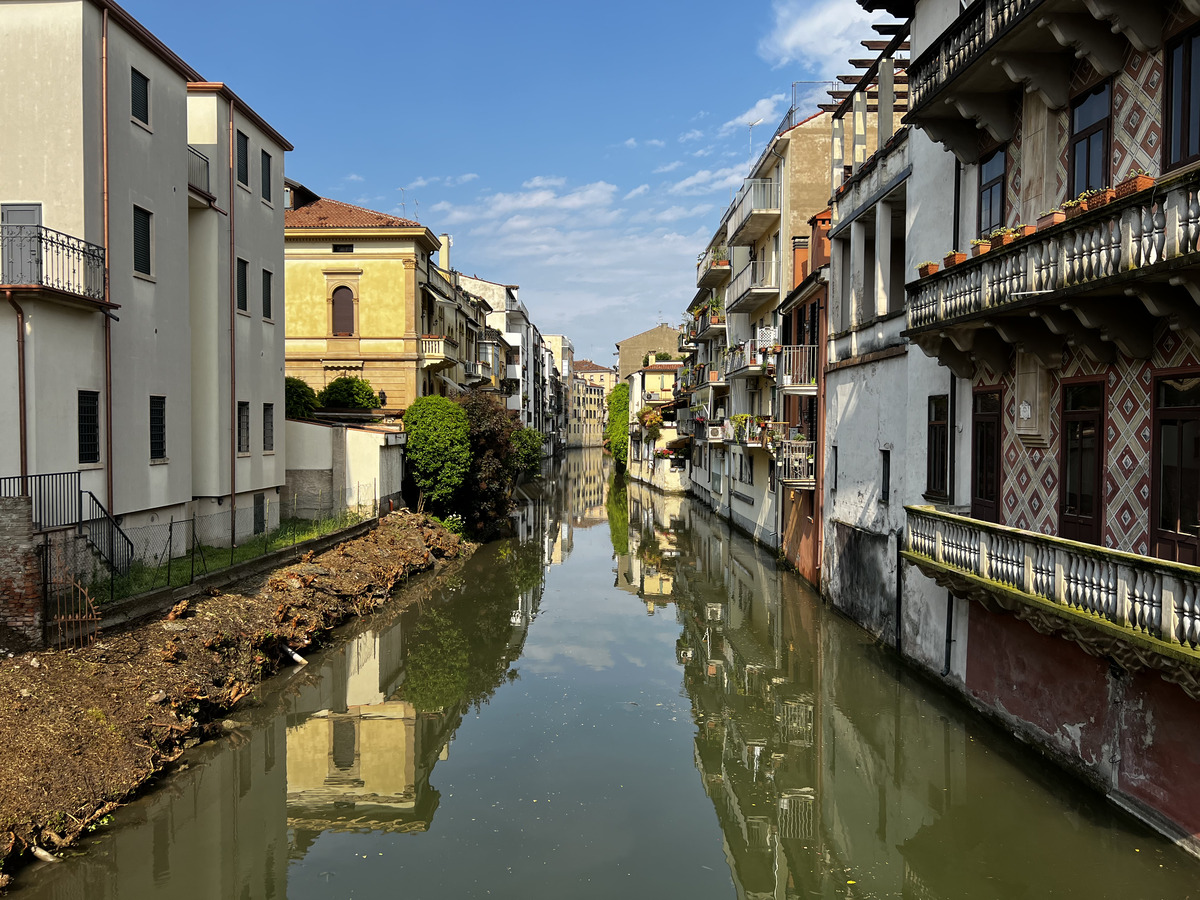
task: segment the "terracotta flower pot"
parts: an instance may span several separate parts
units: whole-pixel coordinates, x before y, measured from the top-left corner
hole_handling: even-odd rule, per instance
[[[992,241],[993,245],[1002,247],[1012,243],[1015,239],[1015,235],[1009,231],[993,236]]]
[[[1087,209],[1081,204],[1071,206],[1064,208],[1065,218],[1068,220],[1078,217],[1085,213]]]
[[[955,252],[953,253],[949,253],[943,258],[943,263],[946,269],[966,261],[966,254],[961,252]]]
[[[972,248],[972,255],[976,257],[989,251],[991,247],[991,243],[988,241],[984,241],[980,243],[974,244]]]
[[[1037,228],[1034,225],[1023,224],[1018,226],[1015,234],[1015,238],[1018,239],[1031,236],[1036,233]]]
[[[1038,218],[1036,226],[1039,230],[1055,226],[1062,223],[1066,218],[1065,212],[1056,209],[1048,212]]]
[[[1120,182],[1116,187],[1114,196],[1118,199],[1123,198],[1147,189],[1153,186],[1155,182],[1154,178],[1148,175],[1133,175]]]
[[[1086,197],[1084,202],[1088,211],[1090,211],[1101,208],[1114,200],[1116,196],[1115,190],[1108,188]]]
[[[938,263],[927,263],[918,267],[918,271],[919,277],[924,278],[936,273],[939,269]]]

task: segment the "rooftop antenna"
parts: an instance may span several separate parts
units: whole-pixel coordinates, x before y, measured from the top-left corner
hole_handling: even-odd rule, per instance
[[[753,158],[753,144],[752,129],[763,122],[763,118],[761,117],[748,125],[749,137],[749,143],[750,157]]]
[[[405,188],[401,187],[399,189],[402,195],[401,205],[402,209],[402,217],[406,217]]]

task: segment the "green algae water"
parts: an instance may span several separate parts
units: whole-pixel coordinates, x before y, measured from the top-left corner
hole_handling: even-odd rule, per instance
[[[514,539],[485,546],[419,604],[346,628],[332,648],[269,684],[229,737],[191,752],[186,767],[119,812],[66,862],[21,871],[14,898],[690,898],[1183,898],[1200,895],[1198,863],[905,669],[854,625],[829,612],[798,578],[777,568],[773,557],[687,499],[609,483],[598,452],[573,451],[516,514]]]

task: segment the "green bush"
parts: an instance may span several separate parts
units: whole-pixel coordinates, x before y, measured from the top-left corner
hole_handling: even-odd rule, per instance
[[[619,470],[626,467],[628,448],[628,426],[629,388],[628,384],[619,384],[610,392],[608,399],[608,423],[606,427],[606,439],[611,455]]]
[[[519,428],[512,436],[513,453],[512,460],[513,471],[517,475],[523,475],[527,477],[534,477],[540,472],[543,456],[544,435],[540,431],[530,428]]]
[[[498,527],[506,523],[511,507],[511,496],[514,482],[512,434],[518,429],[513,419],[494,394],[473,389],[460,396],[457,403],[466,413],[469,429],[471,464],[460,498],[459,508],[472,533],[482,538],[490,538]]]
[[[318,403],[322,408],[345,409],[374,409],[378,407],[378,399],[370,383],[364,379],[356,376],[341,376],[328,383],[318,396]]]
[[[406,460],[415,482],[425,498],[443,510],[451,508],[456,494],[465,481],[471,465],[471,455],[468,417],[463,408],[448,398],[437,396],[427,396],[416,399],[405,412],[403,420],[407,438]]]
[[[290,419],[311,419],[314,410],[318,405],[317,395],[313,388],[303,379],[296,377],[286,377],[285,382],[285,401],[286,417]]]

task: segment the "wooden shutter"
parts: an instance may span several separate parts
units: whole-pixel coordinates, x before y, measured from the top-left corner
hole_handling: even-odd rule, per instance
[[[165,396],[150,396],[150,459],[166,459]]]
[[[262,270],[262,312],[263,318],[272,318],[272,273],[267,270]]]
[[[135,69],[131,69],[131,116],[143,123],[149,124],[149,80],[147,76]]]
[[[240,183],[249,185],[249,164],[248,160],[249,152],[249,140],[246,134],[239,131],[236,136],[237,144],[237,179]]]
[[[135,205],[133,213],[134,270],[139,273],[148,275],[152,274],[151,235],[151,213]]]
[[[335,335],[352,335],[355,329],[353,293],[350,288],[342,286],[335,289],[332,298],[332,330]]]
[[[265,150],[261,152],[261,195],[264,200],[271,201],[271,167],[272,160],[270,155]]]
[[[237,309],[243,311],[248,311],[248,263],[246,260],[238,259],[236,273],[236,301]]]

